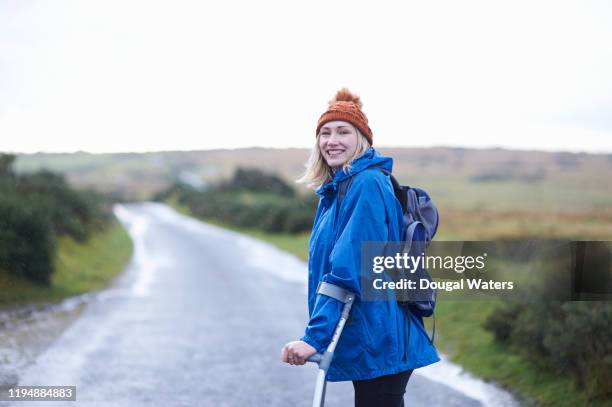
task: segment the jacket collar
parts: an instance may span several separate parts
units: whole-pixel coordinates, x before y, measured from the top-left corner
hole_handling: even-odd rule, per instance
[[[333,191],[337,191],[340,182],[370,167],[379,167],[391,172],[393,164],[393,159],[390,157],[384,156],[371,146],[367,151],[353,161],[350,170],[346,171],[340,168],[336,171],[332,180],[324,184],[314,192],[321,196],[329,195]]]

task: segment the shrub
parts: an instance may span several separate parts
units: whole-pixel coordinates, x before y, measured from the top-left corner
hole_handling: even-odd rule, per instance
[[[582,386],[593,400],[612,397],[612,321],[612,306],[609,302],[587,301],[566,302],[545,300],[535,295],[531,302],[509,302],[490,315],[484,326],[488,330],[492,332],[497,340],[508,345],[529,357],[535,362],[547,367],[572,375],[578,384]]]
[[[41,284],[49,284],[53,269],[53,255],[55,248],[55,243],[52,226],[48,216],[39,208],[17,199],[8,199],[4,195],[0,200],[0,269],[5,270],[11,274],[20,276]]]
[[[262,171],[256,168],[238,168],[230,181],[220,184],[216,189],[230,191],[249,191],[274,194],[287,197],[291,197],[295,196],[295,190],[289,185],[278,175]]]
[[[87,238],[92,230],[104,227],[111,218],[110,202],[99,194],[89,190],[75,190],[68,185],[63,176],[47,171],[40,171],[32,174],[16,175],[11,168],[15,156],[0,154],[0,268],[12,274],[19,275],[39,283],[49,283],[53,268],[53,259],[55,235],[68,235],[81,242]]]
[[[92,191],[78,191],[69,187],[63,176],[46,171],[41,171],[36,173],[19,176],[14,180],[13,193],[25,200],[33,202],[44,212],[49,216],[55,233],[61,235],[66,234],[79,241],[85,240],[89,234],[89,228],[93,224],[100,224],[108,221],[109,215],[104,213],[101,209],[101,197]]]

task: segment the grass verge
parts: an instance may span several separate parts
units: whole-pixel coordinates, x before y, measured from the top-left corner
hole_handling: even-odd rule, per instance
[[[114,222],[104,230],[90,237],[87,242],[79,243],[66,236],[60,238],[54,261],[55,270],[52,276],[52,280],[49,286],[35,284],[26,279],[14,277],[0,270],[0,308],[8,308],[28,304],[56,302],[68,297],[103,288],[116,276],[122,271],[131,257],[133,249],[131,240],[126,232],[118,222]]]

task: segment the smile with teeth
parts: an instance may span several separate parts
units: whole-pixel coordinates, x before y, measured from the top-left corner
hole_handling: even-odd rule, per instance
[[[343,150],[328,150],[327,152],[329,156],[335,156],[339,155],[345,151]]]

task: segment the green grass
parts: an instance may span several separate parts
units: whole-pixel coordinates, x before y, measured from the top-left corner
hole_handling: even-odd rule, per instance
[[[94,235],[86,243],[79,243],[68,237],[59,238],[58,247],[54,261],[55,269],[50,286],[35,284],[25,279],[8,275],[4,272],[0,272],[0,308],[8,308],[24,304],[57,302],[68,297],[103,288],[116,276],[122,271],[131,257],[133,248],[132,243],[126,231],[116,222],[108,226],[105,230]]]

